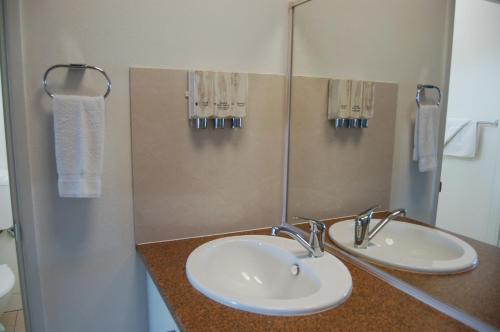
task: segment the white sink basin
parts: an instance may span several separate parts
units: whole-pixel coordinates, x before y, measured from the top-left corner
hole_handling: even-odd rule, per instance
[[[324,256],[319,258],[308,257],[307,251],[294,240],[277,237],[253,235],[255,236],[239,236],[227,237],[208,242],[195,249],[188,258],[186,265],[186,273],[191,284],[199,291],[211,299],[233,308],[260,314],[286,316],[311,314],[326,310],[338,305],[349,297],[352,286],[351,275],[343,263],[330,254],[325,252]]]
[[[347,220],[333,224],[329,230],[330,238],[340,247],[353,254],[367,259],[375,263],[393,268],[415,272],[434,274],[445,274],[462,272],[474,268],[478,262],[477,253],[469,244],[454,236],[436,229],[404,222],[390,221],[370,242],[367,249],[359,249],[354,247],[354,220]],[[376,225],[379,220],[372,219],[370,226]]]

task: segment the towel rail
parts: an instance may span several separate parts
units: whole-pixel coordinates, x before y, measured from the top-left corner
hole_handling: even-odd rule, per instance
[[[496,121],[478,121],[477,124],[480,125],[485,125],[489,126],[498,127],[499,125],[499,120],[494,120]]]
[[[419,107],[421,104],[421,92],[425,90],[426,89],[433,89],[437,91],[438,97],[437,105],[440,105],[442,96],[441,91],[441,90],[438,86],[430,85],[418,84],[417,87],[416,98],[416,102]]]
[[[47,69],[43,77],[42,82],[43,87],[45,91],[49,96],[53,98],[54,94],[48,89],[47,84],[47,79],[49,74],[53,69],[60,68],[67,68],[71,70],[87,70],[85,69],[95,70],[102,74],[106,80],[107,92],[102,96],[105,98],[110,94],[111,90],[111,81],[109,77],[106,72],[102,69],[98,67],[90,65],[84,64],[57,64]]]

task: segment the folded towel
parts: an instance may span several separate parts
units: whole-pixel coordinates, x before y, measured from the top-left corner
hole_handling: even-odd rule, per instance
[[[418,108],[416,117],[414,139],[413,160],[418,162],[419,171],[424,172],[431,171],[437,168],[437,133],[439,125],[439,106],[434,104],[432,105],[422,105]]]
[[[100,197],[101,191],[101,178],[103,158],[105,117],[104,116],[104,97],[70,96],[55,95],[53,100],[55,147],[58,178],[58,187],[60,197],[90,198],[95,197]]]
[[[5,186],[9,185],[9,176],[8,171],[9,170],[1,168],[3,169],[0,169],[0,186]]]
[[[456,130],[457,126],[453,127],[454,135],[451,134],[451,128],[449,133],[450,137],[448,140],[445,139],[444,155],[457,157],[474,158],[476,154],[476,151],[478,143],[478,126],[477,121],[472,121],[468,120],[460,129]],[[448,120],[447,122],[447,133],[448,131]]]
[[[455,118],[447,118],[446,121],[445,140],[444,145],[445,143],[445,146],[471,121],[469,119]]]

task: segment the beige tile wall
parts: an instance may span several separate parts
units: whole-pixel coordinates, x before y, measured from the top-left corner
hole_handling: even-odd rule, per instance
[[[389,205],[391,186],[398,86],[392,83],[376,83],[375,114],[367,129],[335,129],[327,119],[328,78],[294,77],[293,81],[290,150],[290,168],[288,188],[288,217],[299,215],[321,218],[349,215],[367,208],[371,205],[380,204],[386,209]]]
[[[285,80],[283,76],[254,74],[249,74],[248,116],[245,120],[244,129],[200,130],[190,128],[187,118],[187,100],[184,95],[187,88],[187,71],[163,69],[134,69],[130,70],[132,149],[135,238],[137,243],[163,240],[255,228],[279,224],[281,219],[285,113],[284,106]]]

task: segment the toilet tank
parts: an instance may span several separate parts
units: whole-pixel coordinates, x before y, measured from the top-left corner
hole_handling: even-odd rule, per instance
[[[0,169],[0,230],[10,229],[13,225],[13,221],[11,202],[9,182],[8,171],[5,169]]]

